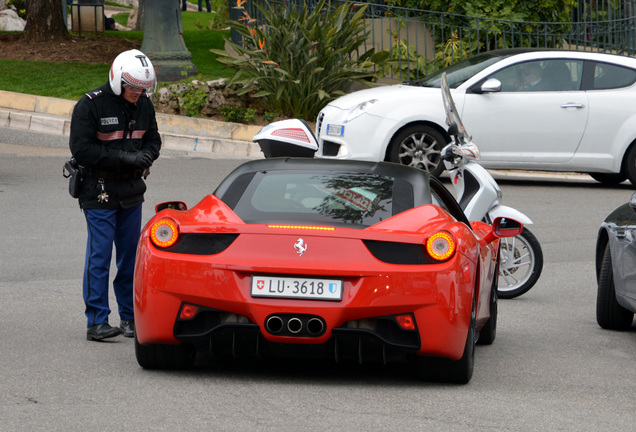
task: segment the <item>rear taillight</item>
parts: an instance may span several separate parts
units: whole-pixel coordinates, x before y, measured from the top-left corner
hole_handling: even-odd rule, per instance
[[[173,245],[177,242],[179,235],[177,224],[171,219],[164,218],[157,221],[150,227],[150,239],[155,246],[162,248],[167,248]]]
[[[450,258],[454,254],[456,246],[453,236],[448,232],[444,231],[440,231],[429,238],[426,243],[426,250],[430,257],[438,261],[444,261]]]

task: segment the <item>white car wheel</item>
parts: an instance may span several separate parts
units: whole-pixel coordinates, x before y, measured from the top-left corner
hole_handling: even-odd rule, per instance
[[[444,166],[441,160],[441,150],[447,143],[442,134],[430,126],[422,125],[414,125],[406,128],[394,136],[389,147],[389,161],[422,169],[429,172],[435,177],[439,177],[444,170]]]

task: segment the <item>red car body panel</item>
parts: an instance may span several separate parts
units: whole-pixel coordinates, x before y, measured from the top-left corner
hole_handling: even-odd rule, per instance
[[[435,205],[424,205],[403,212],[365,229],[340,228],[324,231],[299,227],[272,227],[261,224],[246,224],[219,198],[209,194],[196,206],[186,211],[164,210],[155,215],[142,231],[137,256],[134,289],[136,336],[140,344],[181,344],[174,334],[175,322],[183,303],[193,303],[243,316],[259,326],[261,335],[269,342],[291,344],[323,344],[333,335],[331,330],[349,321],[394,314],[413,313],[421,342],[418,354],[458,359],[462,356],[469,326],[473,296],[476,295],[477,332],[490,317],[489,305],[498,245],[497,240],[482,247],[477,241],[492,230],[488,224],[473,223],[472,230]],[[342,301],[251,297],[251,276],[257,274],[338,278],[343,280]],[[433,234],[441,230],[452,233],[458,248],[450,259],[441,263],[417,265],[388,264],[375,258],[363,240],[423,244]],[[160,218],[170,218],[177,223],[180,233],[221,233],[238,235],[228,248],[216,255],[199,255],[168,252],[154,246],[149,237],[149,228]],[[273,313],[315,314],[323,318],[327,329],[320,337],[296,337],[272,335],[265,330],[265,319]],[[301,257],[292,247],[300,236],[310,248]]]

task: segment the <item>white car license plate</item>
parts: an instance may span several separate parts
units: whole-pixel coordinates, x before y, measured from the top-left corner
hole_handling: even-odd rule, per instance
[[[342,280],[289,277],[252,276],[251,285],[251,296],[256,297],[295,298],[302,299],[311,299],[340,301],[342,298]]]
[[[329,124],[327,126],[327,135],[334,136],[343,136],[344,134],[344,127],[343,125]]]

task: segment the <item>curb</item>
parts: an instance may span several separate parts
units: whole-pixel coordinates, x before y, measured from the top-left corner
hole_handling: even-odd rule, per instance
[[[257,143],[251,141],[252,137],[262,128],[257,126],[157,113],[156,117],[162,141],[162,155],[180,157],[232,159],[258,159],[265,158]],[[14,128],[47,134],[66,136],[70,136],[70,121],[75,101],[16,93],[0,90],[0,127]],[[587,174],[575,173],[544,172],[488,169],[496,179],[523,180],[538,179],[560,181],[588,182],[592,179]]]
[[[252,137],[262,128],[257,126],[157,113],[156,117],[162,141],[162,150],[169,150],[171,154],[181,155],[189,157],[225,158],[260,158],[264,157],[257,143],[251,141]],[[48,134],[69,136],[72,112],[76,101],[4,91],[0,90],[0,127],[13,128]]]

